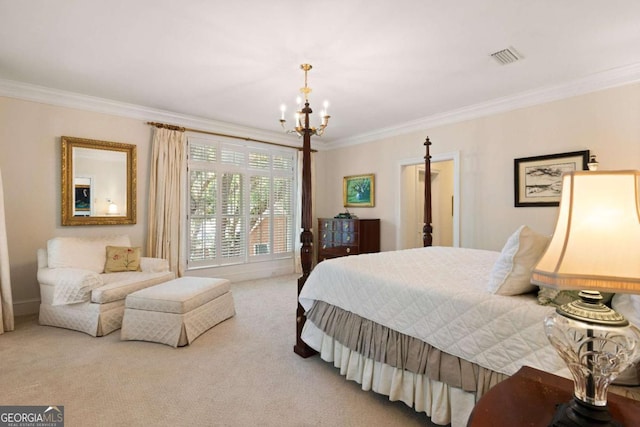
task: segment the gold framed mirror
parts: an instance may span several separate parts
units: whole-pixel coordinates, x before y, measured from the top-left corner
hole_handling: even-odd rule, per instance
[[[136,224],[137,155],[136,145],[63,136],[61,140],[61,221],[63,226],[84,225],[105,225]]]

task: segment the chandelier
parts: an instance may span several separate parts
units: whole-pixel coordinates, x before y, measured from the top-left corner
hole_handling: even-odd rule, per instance
[[[323,105],[324,109],[321,113],[322,120],[319,127],[310,127],[309,115],[313,112],[309,105],[309,95],[313,90],[307,86],[307,72],[313,68],[310,64],[303,64],[299,67],[304,71],[304,87],[299,90],[303,97],[298,96],[296,100],[297,107],[295,115],[295,125],[294,129],[287,129],[285,117],[286,106],[284,104],[280,107],[281,113],[280,124],[286,133],[296,133],[299,137],[306,134],[322,136],[327,126],[330,117],[328,114],[328,101],[324,101]]]

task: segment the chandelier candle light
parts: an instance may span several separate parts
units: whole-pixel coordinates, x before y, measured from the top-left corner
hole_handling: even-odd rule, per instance
[[[303,64],[299,67],[304,71],[304,87],[300,89],[302,97],[298,96],[296,100],[297,110],[294,117],[295,125],[295,129],[287,129],[285,117],[286,107],[284,104],[280,107],[281,113],[280,123],[286,133],[295,133],[299,136],[304,136],[306,132],[307,134],[321,136],[324,132],[330,117],[327,112],[329,103],[325,100],[323,104],[324,109],[321,113],[322,121],[318,128],[310,127],[309,116],[313,111],[310,107],[309,100],[309,94],[313,91],[308,86],[307,77],[308,71],[312,69],[311,64]],[[304,99],[304,105],[302,102]]]
[[[612,381],[639,356],[640,330],[615,311],[601,303],[602,298],[600,291],[607,292],[640,293],[640,193],[640,171],[576,171],[563,174],[563,185],[557,224],[548,248],[532,272],[532,283],[561,290],[580,290],[580,299],[561,306],[544,320],[545,334],[567,365],[574,380],[574,399],[559,407],[551,426],[619,426],[607,410],[607,390]]]

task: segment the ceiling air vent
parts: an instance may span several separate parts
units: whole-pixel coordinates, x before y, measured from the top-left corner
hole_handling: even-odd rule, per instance
[[[495,52],[490,55],[492,57],[499,63],[502,65],[506,65],[517,61],[523,58],[513,47],[508,47],[510,48],[505,49]]]

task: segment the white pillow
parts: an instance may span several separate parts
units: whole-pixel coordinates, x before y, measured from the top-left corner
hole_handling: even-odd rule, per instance
[[[621,314],[632,324],[640,328],[640,295],[620,293],[613,295],[611,303],[611,307],[616,311]]]
[[[129,237],[126,235],[114,235],[116,236],[98,237],[58,237],[51,239],[47,242],[48,264],[48,268],[73,268],[90,270],[99,273],[103,273],[106,260],[106,246],[131,246]]]
[[[502,250],[500,256],[492,268],[489,280],[488,291],[494,294],[509,296],[523,294],[535,290],[536,286],[531,283],[531,272],[543,254],[550,240],[547,236],[535,232],[526,225],[522,225],[510,236]]]

